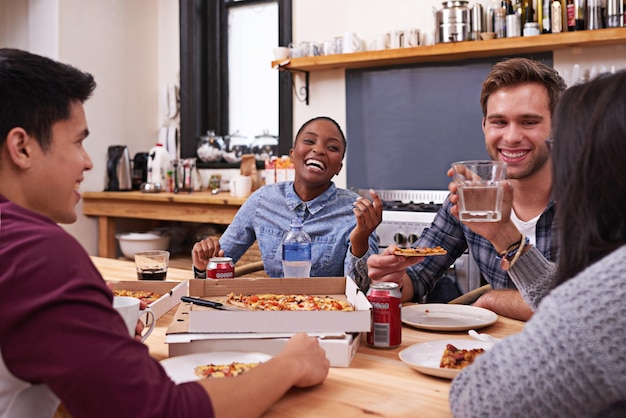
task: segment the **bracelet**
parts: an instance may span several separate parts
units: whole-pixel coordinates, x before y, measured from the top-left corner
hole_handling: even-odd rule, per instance
[[[502,258],[500,265],[503,270],[507,271],[516,263],[523,252],[524,248],[528,246],[529,242],[528,238],[522,234],[521,239],[519,243],[514,245],[512,250],[506,249],[508,250],[500,254]]]
[[[198,270],[194,265],[193,267],[193,271],[195,280],[196,279],[206,279],[206,270]]]
[[[521,241],[517,241],[509,246],[507,249],[499,253],[498,254],[500,258],[511,258],[516,252],[520,246],[525,237],[522,233],[521,237]]]

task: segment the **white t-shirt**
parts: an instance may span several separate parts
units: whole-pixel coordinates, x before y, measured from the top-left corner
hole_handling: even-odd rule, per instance
[[[5,364],[0,349],[0,418],[9,418],[18,417],[22,418],[49,417],[53,417],[60,403],[58,398],[54,394],[47,386],[42,384],[34,385],[17,378],[8,370]]]
[[[510,218],[521,233],[528,237],[530,243],[534,246],[536,245],[536,226],[537,222],[541,215],[540,214],[533,218],[528,221],[523,221],[519,219],[516,215],[514,210],[511,210]]]

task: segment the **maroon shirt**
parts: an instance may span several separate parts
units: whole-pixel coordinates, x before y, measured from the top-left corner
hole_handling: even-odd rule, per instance
[[[45,384],[55,393],[74,417],[91,417],[213,417],[212,404],[204,389],[195,382],[177,385],[167,376],[160,363],[149,355],[147,347],[131,338],[122,319],[112,307],[112,294],[86,252],[78,242],[50,219],[20,207],[0,195],[0,350],[7,368],[15,377],[33,384]]]

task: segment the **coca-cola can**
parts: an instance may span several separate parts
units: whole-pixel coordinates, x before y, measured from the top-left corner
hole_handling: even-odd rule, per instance
[[[210,259],[207,266],[206,275],[207,278],[216,279],[230,279],[235,277],[235,273],[234,264],[232,258],[228,257],[215,257]]]
[[[367,298],[373,308],[373,318],[371,331],[367,333],[367,344],[373,347],[380,348],[394,348],[401,344],[402,327],[401,316],[401,292],[397,283],[389,282],[380,282],[376,283],[372,283],[367,293]]]

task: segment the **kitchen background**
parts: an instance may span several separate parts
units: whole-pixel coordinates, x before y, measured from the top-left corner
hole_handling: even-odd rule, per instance
[[[86,103],[86,111],[91,133],[85,145],[94,162],[94,169],[86,177],[82,190],[103,191],[107,148],[111,145],[122,144],[128,145],[131,156],[140,151],[146,151],[154,145],[164,118],[160,97],[163,86],[178,83],[179,59],[179,6],[176,0],[0,0],[0,46],[21,48],[67,62],[93,74],[98,84],[95,96]],[[419,28],[422,33],[434,32],[434,10],[441,8],[441,0],[293,0],[293,42],[328,40],[353,31],[368,45],[382,33],[396,29]],[[306,119],[323,114],[333,117],[343,127],[347,126],[345,70],[314,71],[310,75],[309,106],[296,100],[293,107],[294,133]],[[579,64],[583,74],[596,66],[626,68],[626,45],[589,48],[574,48],[554,51],[553,66],[568,80],[575,64]],[[90,254],[97,255],[97,227],[95,219],[80,216],[76,224],[63,226],[78,239]],[[346,167],[336,179],[337,186],[346,187],[348,182]],[[267,67],[273,58],[271,48],[267,53]],[[486,9],[489,1],[479,1]],[[346,130],[349,142],[351,132]]]

